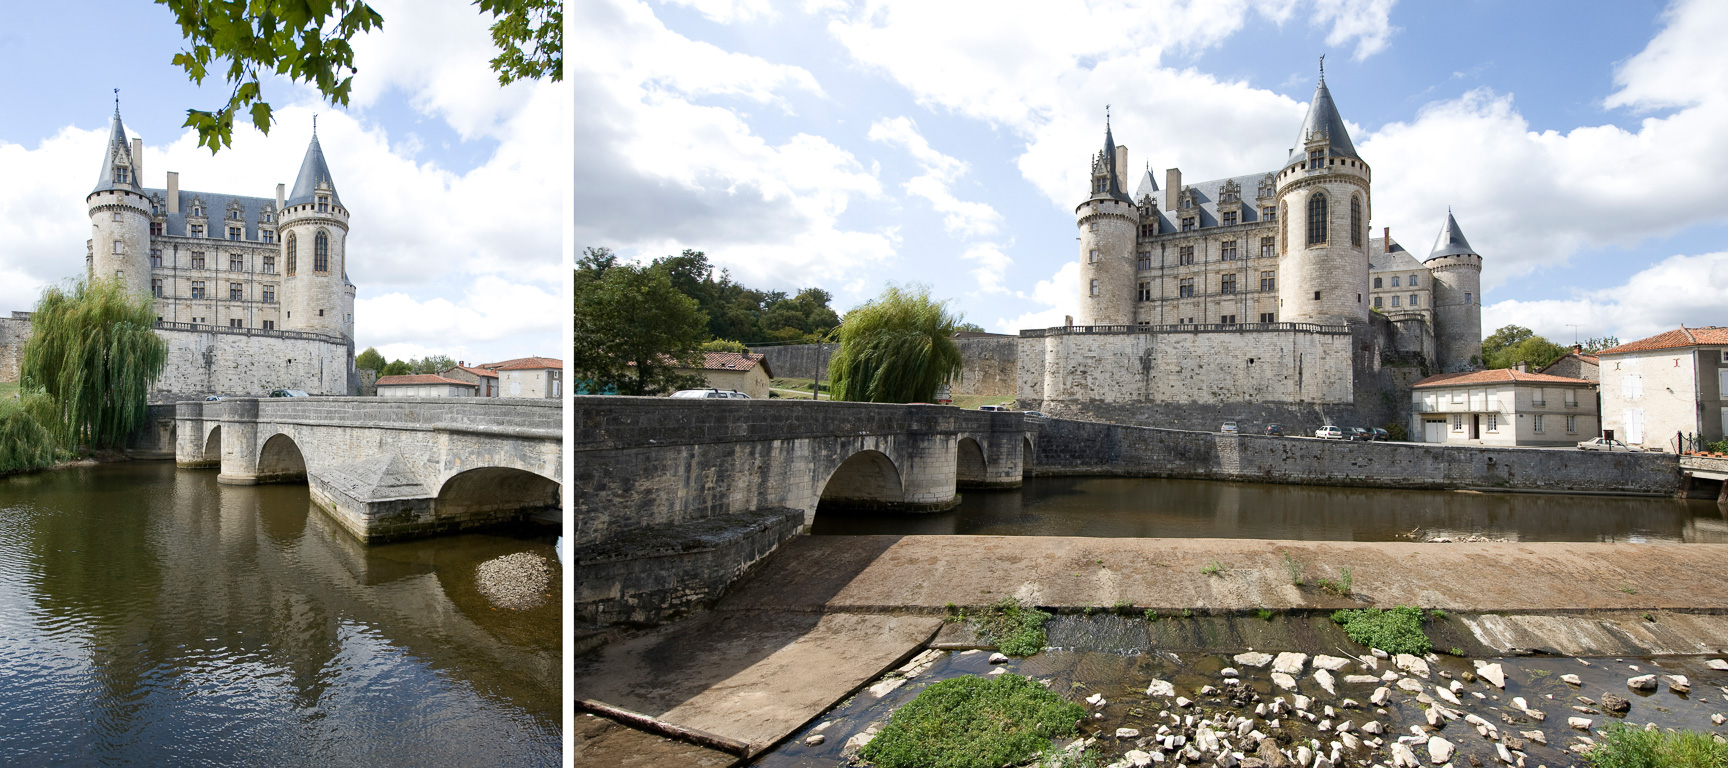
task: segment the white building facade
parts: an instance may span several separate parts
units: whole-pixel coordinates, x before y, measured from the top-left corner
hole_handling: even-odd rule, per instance
[[[1676,437],[1714,442],[1724,439],[1724,424],[1728,422],[1728,327],[1688,328],[1684,327],[1598,352],[1599,374],[1601,380],[1604,429],[1613,431],[1613,437],[1634,446],[1677,450]]]
[[[1569,446],[1596,436],[1599,428],[1596,382],[1508,369],[1496,369],[1466,373],[1439,374],[1412,385],[1412,419],[1409,429],[1410,439],[1417,442],[1512,446]]]

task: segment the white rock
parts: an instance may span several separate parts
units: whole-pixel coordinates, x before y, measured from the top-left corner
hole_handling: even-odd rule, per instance
[[[1390,682],[1396,680],[1400,675],[1394,670],[1389,669],[1381,674],[1380,679],[1385,682]]]
[[[1728,671],[1728,660],[1720,659],[1710,659],[1705,662],[1710,669],[1722,671]]]
[[[1573,717],[1568,718],[1568,725],[1572,728],[1580,730],[1589,731],[1593,721],[1589,718]]]
[[[1431,762],[1436,765],[1444,764],[1450,759],[1455,749],[1453,744],[1444,738],[1438,736],[1434,736],[1429,739],[1427,746]]]
[[[1413,678],[1401,678],[1397,683],[1397,687],[1403,690],[1413,693],[1418,693],[1422,691],[1423,687],[1421,683]]]
[[[1398,654],[1393,660],[1395,665],[1400,669],[1425,679],[1430,676],[1429,667],[1426,661],[1418,657],[1407,654]]]
[[[1350,663],[1350,659],[1325,655],[1315,655],[1312,660],[1312,665],[1317,668],[1335,672],[1341,670]]]
[[[1140,737],[1141,733],[1138,729],[1132,728],[1118,728],[1115,732],[1115,737],[1119,739],[1136,739]]]
[[[1281,672],[1288,675],[1295,675],[1301,672],[1307,660],[1307,654],[1289,652],[1280,652],[1272,663],[1274,672]]]
[[[1475,660],[1475,666],[1478,674],[1499,688],[1505,688],[1505,678],[1502,665],[1498,663],[1489,664],[1479,660]]]
[[[1151,682],[1145,695],[1152,696],[1170,697],[1175,695],[1175,691],[1173,683],[1164,680],[1154,679]]]
[[[1184,697],[1179,697],[1176,698],[1175,702],[1177,706],[1185,708],[1190,706],[1192,702]]]
[[[1561,680],[1573,686],[1581,686],[1581,679],[1576,674],[1565,674],[1561,676]]]
[[[804,743],[808,746],[818,746],[826,741],[825,735],[819,733],[806,737]]]
[[[1085,701],[1092,706],[1101,706],[1105,703],[1105,699],[1102,693],[1096,693],[1091,696],[1086,698]]]
[[[1008,662],[1011,658],[1000,652],[993,652],[987,661],[992,664],[1000,664]]]
[[[1689,692],[1691,688],[1689,680],[1685,675],[1668,675],[1667,677],[1671,690],[1677,693],[1685,693]]]
[[[1457,693],[1463,690],[1463,685],[1460,681],[1453,679],[1447,687],[1454,693]]]
[[[1296,710],[1303,711],[1308,710],[1312,703],[1310,698],[1299,694],[1294,696],[1293,701],[1293,705]]]
[[[1273,661],[1273,657],[1268,654],[1256,652],[1250,652],[1235,655],[1232,660],[1240,665],[1256,668],[1262,668]]]
[[[1346,733],[1350,731],[1354,728],[1353,722],[1347,720],[1337,724],[1334,730],[1339,733]]]
[[[1627,683],[1628,687],[1635,690],[1654,690],[1658,687],[1653,673],[1644,675],[1628,678]]]
[[[1239,677],[1239,672],[1236,668],[1226,667],[1220,671],[1220,676],[1227,678],[1235,678]]]
[[[1370,648],[1371,655],[1379,659],[1389,659],[1390,657],[1387,651],[1376,648]]]
[[[1390,688],[1383,686],[1376,689],[1370,698],[1370,702],[1376,706],[1382,706],[1389,700],[1390,694]]]
[[[1137,768],[1142,768],[1152,765],[1153,759],[1151,753],[1139,750],[1130,750],[1123,755],[1123,759],[1130,766]]]
[[[1727,719],[1722,713],[1713,713],[1711,717],[1712,722],[1717,725],[1722,725]]]
[[[1343,676],[1342,681],[1346,684],[1374,684],[1381,681],[1378,677],[1371,675],[1350,674]]]
[[[1544,733],[1539,730],[1530,730],[1528,731],[1521,731],[1520,735],[1529,740],[1542,745],[1546,745],[1547,741]]]
[[[1399,768],[1417,768],[1420,764],[1413,752],[1408,746],[1401,742],[1394,742],[1391,746],[1393,765]]]
[[[1323,668],[1315,670],[1313,677],[1328,694],[1335,695],[1337,693],[1332,673]]]
[[[1383,731],[1383,727],[1381,723],[1377,721],[1369,721],[1361,727],[1362,731],[1374,735],[1380,735]]]
[[[1518,697],[1512,697],[1512,704],[1520,710],[1527,710],[1528,706],[1526,700],[1520,696]]]
[[[1296,681],[1291,675],[1281,672],[1273,672],[1270,677],[1274,683],[1281,688],[1288,690],[1296,690]]]
[[[1310,765],[1314,756],[1313,750],[1309,747],[1304,745],[1297,748],[1296,761],[1297,765],[1304,766]]]
[[[994,667],[991,671],[987,673],[987,676],[992,676],[1001,674],[1006,672],[1006,667]]]

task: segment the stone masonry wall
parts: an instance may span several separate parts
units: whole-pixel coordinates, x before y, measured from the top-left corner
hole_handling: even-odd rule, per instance
[[[1420,488],[1491,488],[1521,490],[1611,492],[1673,495],[1682,488],[1678,459],[1673,454],[1588,452],[1575,450],[1346,442],[1195,432],[1051,419],[1037,425],[1036,457],[1028,472],[1034,475],[1099,475],[1145,477],[1169,477],[1356,486]]]
[[[953,395],[997,396],[1010,397],[1016,394],[1016,370],[1018,363],[1018,338],[1011,336],[957,338],[962,358],[962,371],[959,379],[950,386]],[[818,373],[825,383],[828,379],[826,365],[838,348],[838,344],[805,344],[754,348],[749,351],[765,355],[775,377],[792,378],[816,378]]]
[[[11,317],[0,319],[0,382],[19,382],[20,372],[19,368],[23,349],[30,336],[31,327],[28,312],[13,312]]]
[[[300,389],[314,395],[351,395],[352,348],[344,343],[240,333],[166,330],[156,331],[169,344],[168,362],[151,399],[161,401],[212,394],[261,396],[276,388]]]

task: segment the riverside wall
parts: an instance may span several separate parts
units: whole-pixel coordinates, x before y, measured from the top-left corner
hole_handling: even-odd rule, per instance
[[[1185,478],[1374,487],[1450,489],[1472,488],[1558,492],[1598,492],[1676,496],[1684,487],[1678,456],[1656,453],[1605,453],[1563,448],[1524,448],[1329,441],[1309,438],[1239,435],[1130,426],[1048,418],[1034,425],[1035,457],[1025,472],[1034,476],[1076,475]]]
[[[962,368],[958,379],[951,384],[950,392],[955,395],[1011,397],[1015,395],[1018,360],[1018,337],[1002,335],[984,335],[956,338],[962,356]],[[793,345],[752,348],[752,352],[764,354],[775,377],[796,378],[821,378],[824,382],[829,378],[826,366],[840,345],[831,343]]]

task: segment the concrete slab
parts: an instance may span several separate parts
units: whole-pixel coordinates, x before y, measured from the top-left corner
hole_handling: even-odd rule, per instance
[[[923,647],[941,626],[940,618],[909,616],[726,611],[707,613],[618,640],[596,653],[577,659],[573,695],[632,710],[678,726],[704,731],[748,743],[753,755],[789,735],[859,687]]]
[[[1728,557],[1728,544],[1473,543],[1320,542],[1231,539],[1160,539],[958,536],[801,536],[788,541],[721,601],[719,609],[852,612],[940,613],[947,604],[976,608],[1010,596],[1045,607],[1110,607],[1123,600],[1137,607],[1170,610],[1329,609],[1402,604],[1472,613],[1678,610],[1700,612],[1728,610],[1728,580],[1718,578]],[[1352,568],[1354,595],[1337,596],[1311,586],[1315,577],[1337,577],[1342,566]],[[1310,586],[1295,587],[1286,572],[1284,552],[1303,563]],[[1213,576],[1201,572],[1214,560],[1225,569]]]
[[[578,768],[667,768],[671,766],[689,766],[693,768],[727,768],[739,761],[734,755],[635,730],[594,715],[578,712],[574,724],[573,767]]]

